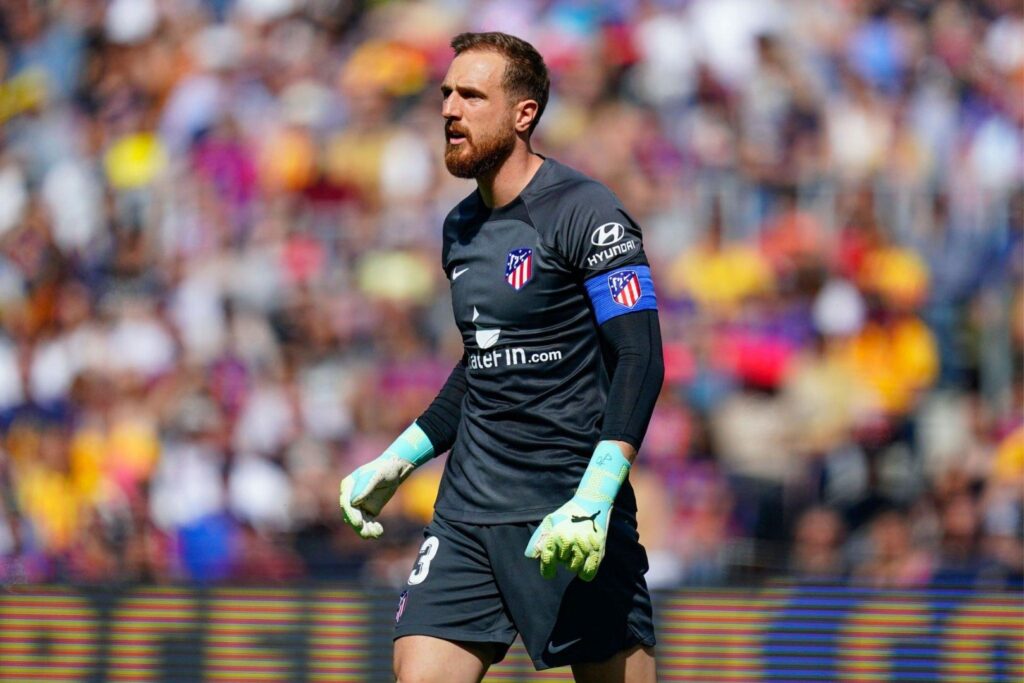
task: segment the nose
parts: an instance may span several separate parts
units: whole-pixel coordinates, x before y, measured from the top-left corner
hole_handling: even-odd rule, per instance
[[[442,106],[442,115],[445,120],[456,120],[461,118],[461,108],[457,94],[453,92],[444,98]]]

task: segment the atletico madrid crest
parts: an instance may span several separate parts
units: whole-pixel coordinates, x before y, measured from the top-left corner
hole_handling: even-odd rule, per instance
[[[621,271],[610,274],[608,278],[608,283],[613,300],[617,303],[628,308],[633,308],[637,303],[641,297],[642,293],[639,277],[635,271]]]
[[[510,251],[507,256],[505,272],[505,278],[509,285],[518,291],[527,284],[533,274],[532,249],[528,248],[518,248]]]

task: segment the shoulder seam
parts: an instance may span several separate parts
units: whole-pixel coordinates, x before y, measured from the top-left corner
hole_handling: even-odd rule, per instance
[[[538,227],[537,223],[532,214],[530,203],[525,196],[520,195],[520,199],[526,211],[527,215],[529,219],[529,224],[539,236],[542,236],[541,232]]]

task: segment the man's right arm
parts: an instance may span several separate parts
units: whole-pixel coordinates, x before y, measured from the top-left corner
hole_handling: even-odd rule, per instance
[[[462,399],[466,390],[466,367],[464,358],[453,370],[444,386],[426,411],[376,459],[359,467],[341,482],[339,501],[345,521],[364,538],[378,538],[384,529],[375,518],[394,494],[400,484],[418,467],[451,447],[455,440],[461,413]]]
[[[428,408],[417,418],[416,423],[426,434],[433,445],[435,454],[440,454],[450,449],[455,441],[461,416],[463,398],[467,390],[466,379],[466,360],[464,356],[453,370],[445,384]]]

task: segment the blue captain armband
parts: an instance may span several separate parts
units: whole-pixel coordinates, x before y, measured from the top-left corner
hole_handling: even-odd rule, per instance
[[[643,310],[657,310],[657,301],[649,267],[645,265],[634,265],[623,267],[588,279],[585,283],[599,325],[611,319],[621,315]]]

